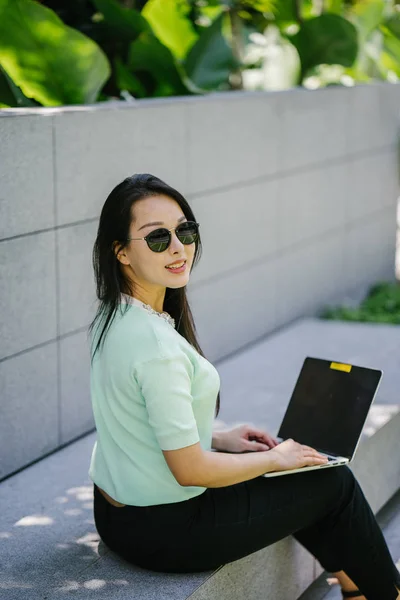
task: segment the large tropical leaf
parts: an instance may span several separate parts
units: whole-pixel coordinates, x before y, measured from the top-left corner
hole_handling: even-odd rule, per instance
[[[31,99],[26,97],[7,74],[0,66],[0,102],[3,107],[32,107],[39,105]]]
[[[163,45],[151,31],[145,31],[135,41],[130,44],[127,68],[134,73],[140,74],[145,77],[149,74],[152,77],[154,88],[151,96],[164,96],[179,95],[189,93],[181,78],[170,50]]]
[[[130,42],[134,40],[144,31],[149,31],[150,27],[145,18],[138,11],[124,7],[116,0],[92,0],[93,3],[104,18],[104,21],[110,33],[117,39]]]
[[[257,10],[261,12],[273,12],[276,8],[279,0],[239,0],[239,6],[245,8],[250,8],[254,10]]]
[[[203,31],[198,40],[191,49],[184,64],[186,72],[190,79],[200,88],[204,90],[218,89],[219,86],[224,83],[228,84],[229,76],[232,70],[239,66],[233,55],[231,47],[227,43],[222,33],[222,27],[224,16],[222,13],[211,25]]]
[[[384,24],[391,33],[396,37],[400,39],[400,15],[396,14],[387,19],[384,23]]]
[[[143,98],[147,96],[145,86],[141,82],[127,67],[117,56],[114,61],[114,67],[115,79],[118,89],[122,91],[126,90],[130,93],[135,97]]]
[[[278,22],[294,22],[297,20],[296,7],[294,2],[281,1],[276,4],[273,10],[273,12]]]
[[[186,15],[190,8],[188,3],[175,0],[149,0],[144,7],[142,14],[151,26],[155,34],[158,38],[174,55],[178,59],[183,59],[192,45],[196,42],[198,35],[195,31],[191,22]]]
[[[0,68],[0,107],[13,107],[18,106],[18,104],[14,94],[13,93],[10,86],[10,80],[4,71]]]
[[[395,61],[400,65],[400,39],[393,35],[392,31],[382,25],[383,39],[383,48],[386,53]]]
[[[9,76],[28,98],[32,98],[46,106],[89,103],[95,102],[99,92],[110,74],[110,67],[107,59],[102,50],[90,39],[81,33],[65,25],[53,11],[31,0],[0,0],[0,64]]]
[[[358,47],[357,31],[354,25],[338,15],[326,13],[314,18],[304,21],[299,31],[291,40],[297,48],[301,59],[303,75],[310,68],[319,64],[339,64],[348,67],[352,66],[357,57]]]
[[[337,14],[343,14],[343,12],[344,0],[326,0],[325,3],[325,12],[327,12]]]
[[[354,4],[350,12],[349,16],[353,23],[357,26],[364,42],[372,32],[379,26],[383,19],[385,8],[385,0],[364,0],[355,4]]]

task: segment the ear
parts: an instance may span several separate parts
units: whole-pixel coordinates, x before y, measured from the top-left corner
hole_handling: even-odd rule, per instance
[[[131,264],[130,263],[125,251],[121,248],[121,244],[117,241],[113,241],[112,248],[116,256],[117,260],[119,260],[122,264],[127,265]]]

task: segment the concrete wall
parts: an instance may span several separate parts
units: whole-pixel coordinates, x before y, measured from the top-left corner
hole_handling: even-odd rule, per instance
[[[187,195],[202,229],[203,259],[192,275],[188,290],[203,350],[212,362],[221,358],[299,316],[314,313],[328,302],[333,302],[381,278],[394,278],[396,200],[398,193],[398,140],[400,85],[384,84],[351,88],[333,88],[317,91],[295,90],[273,93],[228,93],[196,98],[139,101],[135,104],[0,111],[0,478],[93,428],[89,391],[89,356],[85,332],[95,310],[94,282],[90,258],[100,211],[108,192],[123,178],[135,172],[153,172]]]

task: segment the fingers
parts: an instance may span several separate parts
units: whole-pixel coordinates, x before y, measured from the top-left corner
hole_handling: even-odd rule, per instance
[[[327,457],[321,454],[315,449],[311,447],[306,445],[302,445],[302,448],[304,453],[304,457],[307,461],[308,462],[312,461],[312,464],[323,464],[327,462],[329,462],[328,461]]]
[[[255,439],[257,442],[266,444],[271,448],[272,448],[278,445],[278,441],[272,436],[268,433],[264,431],[260,430],[255,430],[253,429],[251,433],[250,438]]]
[[[307,460],[307,462],[312,462],[312,464],[323,464],[327,462],[329,462],[328,461],[327,457],[318,454],[314,454],[316,455],[305,456],[305,460]]]
[[[245,448],[246,450],[255,451],[265,451],[270,450],[270,446],[265,444],[254,441],[250,441],[245,444]]]

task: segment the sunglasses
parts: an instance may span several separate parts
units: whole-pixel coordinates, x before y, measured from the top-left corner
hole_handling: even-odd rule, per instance
[[[146,240],[149,248],[154,252],[163,252],[168,248],[171,242],[171,231],[175,230],[175,232],[178,238],[183,244],[188,245],[194,243],[198,238],[199,223],[192,221],[187,221],[180,224],[176,227],[169,230],[166,228],[160,228],[152,231],[144,237],[138,238],[127,238],[127,241],[134,240]]]

